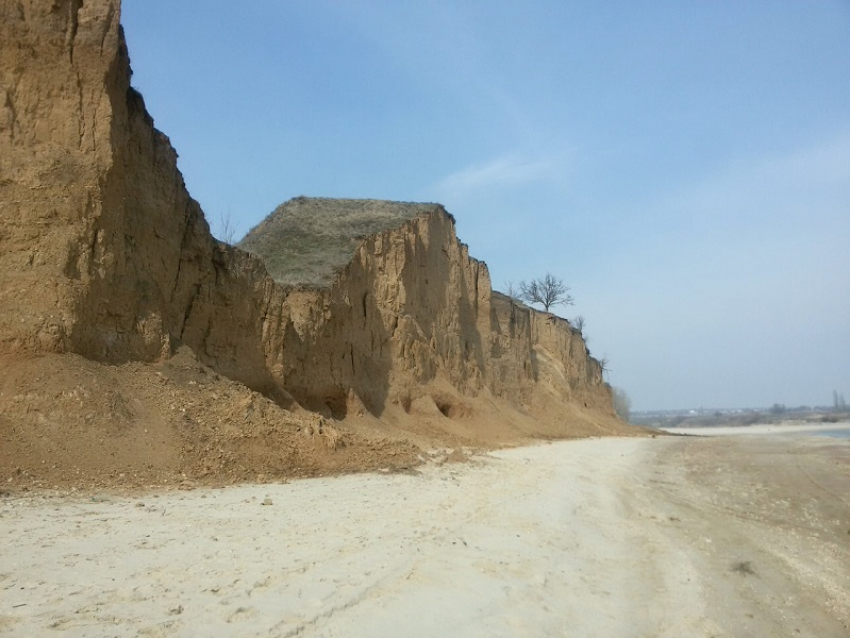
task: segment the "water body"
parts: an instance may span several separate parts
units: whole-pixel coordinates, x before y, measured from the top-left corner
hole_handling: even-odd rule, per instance
[[[759,424],[747,426],[712,426],[690,427],[662,428],[669,433],[702,436],[724,436],[747,435],[795,437],[825,437],[845,439],[850,439],[850,422],[840,422],[833,424],[789,423],[775,424]]]
[[[841,429],[836,429],[822,430],[815,432],[810,433],[809,435],[814,436],[824,436],[834,438],[839,438],[850,439],[850,428],[845,428]]]

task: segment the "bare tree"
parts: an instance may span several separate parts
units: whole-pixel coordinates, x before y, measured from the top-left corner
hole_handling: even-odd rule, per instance
[[[585,320],[583,316],[578,316],[573,319],[573,324],[575,328],[579,333],[583,335],[583,329],[585,325]]]
[[[571,289],[564,284],[563,280],[555,277],[548,272],[543,279],[534,279],[529,282],[522,281],[519,285],[521,298],[528,303],[537,303],[543,305],[545,311],[549,312],[550,307],[554,305],[574,305],[574,300],[572,296],[566,293]]]
[[[612,392],[613,406],[618,416],[625,421],[629,420],[631,405],[631,400],[627,394],[623,389],[617,387],[613,387]]]
[[[225,212],[220,213],[218,227],[218,236],[219,240],[229,245],[235,245],[236,235],[238,227],[238,223],[234,221],[230,209]]]
[[[515,303],[521,301],[522,294],[518,286],[512,281],[505,282],[505,294],[509,297],[511,301]]]
[[[837,412],[841,411],[846,410],[847,406],[844,397],[843,393],[840,393],[836,390],[833,391],[834,405],[834,411]]]

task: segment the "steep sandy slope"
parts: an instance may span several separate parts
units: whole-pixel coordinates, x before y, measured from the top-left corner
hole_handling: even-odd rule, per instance
[[[529,414],[536,418],[518,430],[541,434],[539,420],[562,423],[546,430],[550,436],[568,435],[580,427],[582,433],[606,431],[603,422],[611,415],[610,396],[598,362],[589,357],[583,339],[565,320],[530,309],[492,292],[487,266],[469,256],[467,247],[456,238],[454,220],[441,206],[369,201],[300,198],[282,206],[248,236],[242,244],[255,249],[265,261],[281,251],[280,244],[272,241],[270,228],[286,229],[289,214],[297,218],[302,261],[311,262],[310,246],[324,253],[329,249],[322,241],[331,218],[338,224],[353,214],[361,224],[369,220],[385,229],[360,241],[348,262],[325,287],[295,288],[288,293],[278,316],[286,325],[276,330],[267,350],[280,356],[272,367],[282,376],[285,388],[301,405],[337,418],[346,417],[351,408],[383,419],[414,412],[417,424],[433,415],[432,427],[461,435],[482,409],[490,421],[496,412],[513,412],[519,423]]]
[[[337,451],[340,435],[351,458],[362,448],[391,463],[397,454],[380,442],[389,438],[408,462],[409,440],[490,445],[531,436],[564,436],[626,431],[613,415],[599,364],[589,357],[583,342],[565,321],[518,306],[492,295],[487,271],[456,238],[453,220],[439,205],[402,205],[402,219],[341,240],[353,253],[348,262],[332,263],[325,288],[282,287],[267,274],[263,259],[213,240],[199,205],[188,195],[168,138],[155,129],[141,97],[130,85],[129,59],[119,21],[119,0],[0,0],[0,358],[0,469],[64,477],[68,469],[98,473],[133,462],[153,476],[158,470],[199,475],[229,469],[244,477],[275,454],[274,472],[285,473],[311,465],[288,454],[323,431]],[[183,418],[183,408],[166,409],[156,381],[176,354],[204,371],[206,382],[171,381],[176,396],[205,412],[203,418]],[[234,382],[266,406],[262,421],[235,424],[228,401]],[[156,423],[161,434],[159,451],[139,452],[151,442],[142,435]],[[102,448],[81,466],[74,465],[93,444]],[[336,465],[350,469],[358,463],[340,460]],[[318,417],[345,421],[336,427]]]
[[[102,362],[155,361],[171,355],[181,343],[190,346],[202,360],[220,372],[272,395],[277,386],[265,367],[261,314],[278,290],[258,261],[214,241],[198,205],[187,193],[168,139],[154,128],[140,95],[130,87],[129,61],[119,21],[119,2],[110,0],[47,2],[3,0],[0,48],[5,121],[0,136],[2,140],[0,194],[3,222],[0,250],[0,352],[21,354],[73,352]]]

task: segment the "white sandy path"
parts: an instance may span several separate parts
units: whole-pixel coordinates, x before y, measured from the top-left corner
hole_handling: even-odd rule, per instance
[[[448,636],[716,636],[761,634],[723,631],[709,601],[729,598],[722,583],[704,580],[699,536],[684,544],[666,500],[654,496],[654,485],[678,483],[676,469],[656,469],[649,461],[678,443],[671,439],[604,439],[559,443],[493,453],[477,463],[425,468],[421,475],[360,475],[268,485],[164,493],[132,499],[14,498],[0,504],[0,634],[11,636]],[[724,553],[719,580],[730,578],[728,564]]]
[[[619,484],[632,470],[644,441],[605,439],[498,452],[478,466],[450,465],[427,469],[421,476],[351,476],[272,485],[164,494],[139,500],[11,502],[3,509],[0,568],[4,613],[19,620],[5,624],[13,636],[51,635],[54,628],[70,636],[148,635],[153,636],[273,636],[306,635],[341,636],[560,635],[585,626],[585,635],[614,636],[660,623],[642,604],[622,608],[621,601],[634,599],[633,584],[617,577],[638,562],[651,571],[651,551],[635,551],[633,534],[621,522],[622,506],[617,493],[600,486]],[[664,587],[665,574],[658,574],[647,595]]]

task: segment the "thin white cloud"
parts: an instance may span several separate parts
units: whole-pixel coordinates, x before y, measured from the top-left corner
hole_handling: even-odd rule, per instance
[[[775,239],[783,235],[794,238],[800,233],[809,234],[819,229],[819,225],[845,219],[850,205],[850,130],[841,130],[829,138],[808,146],[773,155],[735,160],[713,174],[706,175],[698,182],[676,188],[651,202],[635,203],[636,223],[654,223],[659,229],[656,234],[657,241],[668,243],[671,239],[681,245],[686,236],[704,242],[709,238],[727,246],[756,239],[763,241],[769,234]],[[840,227],[847,229],[846,223],[839,223]]]
[[[798,150],[789,154],[765,161],[759,171],[767,177],[771,177],[780,182],[791,180],[805,185],[822,186],[839,183],[850,184],[850,128],[837,133],[831,138],[819,144]]]
[[[522,185],[547,179],[552,175],[554,168],[553,162],[547,159],[537,160],[530,160],[514,155],[505,155],[486,162],[469,165],[447,176],[438,182],[432,189],[437,194],[458,197],[498,187]]]

